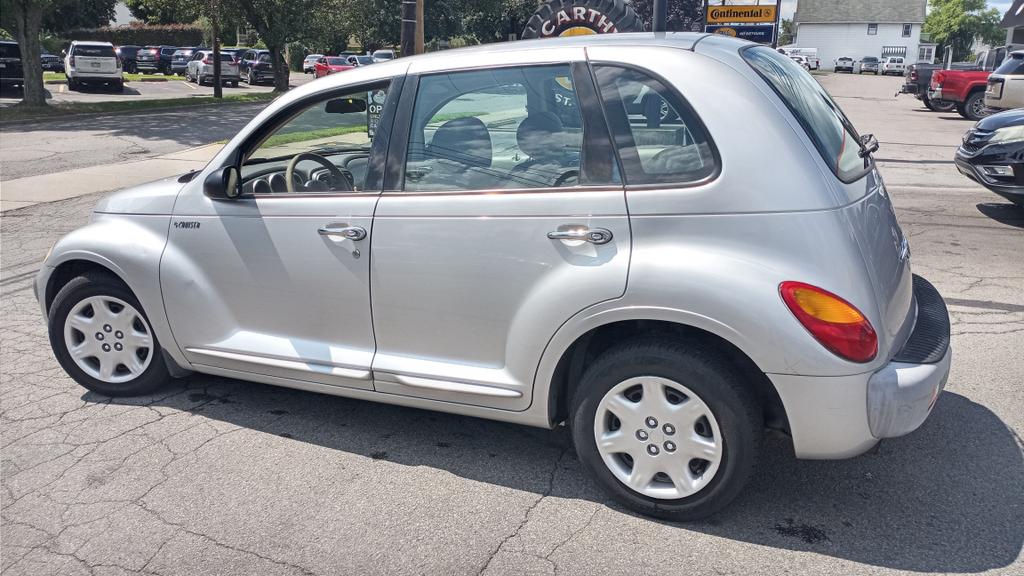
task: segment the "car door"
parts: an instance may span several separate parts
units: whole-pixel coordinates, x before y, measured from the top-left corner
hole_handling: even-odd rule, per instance
[[[182,194],[176,204],[167,248],[161,262],[161,280],[166,309],[175,339],[189,361],[215,373],[243,376],[256,374],[288,381],[371,389],[370,368],[375,343],[370,314],[369,276],[371,221],[380,186],[379,174],[387,144],[368,134],[367,97],[372,89],[385,109],[389,106],[388,93],[401,82],[384,81],[306,97],[278,114],[239,147],[233,164],[241,167],[241,196],[234,200],[214,200],[199,194]],[[288,166],[292,165],[293,185],[287,185]],[[390,125],[390,115],[383,115],[381,125]]]
[[[589,306],[623,295],[630,252],[630,231],[623,190],[591,78],[584,63],[549,64],[556,56],[539,49],[526,55],[540,62],[496,67],[495,61],[466,63],[476,69],[409,76],[396,120],[385,187],[375,212],[371,288],[377,352],[373,365],[376,391],[518,411],[530,406],[536,369],[546,344],[562,323]],[[584,59],[583,51],[557,54]]]

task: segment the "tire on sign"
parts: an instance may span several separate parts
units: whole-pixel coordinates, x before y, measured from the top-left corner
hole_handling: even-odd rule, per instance
[[[625,0],[549,0],[542,4],[528,21],[522,34],[523,39],[541,38],[608,33],[642,31],[643,27],[634,10]]]

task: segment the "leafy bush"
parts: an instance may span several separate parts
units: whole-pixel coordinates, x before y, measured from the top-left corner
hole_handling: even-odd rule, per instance
[[[154,45],[193,46],[202,44],[204,35],[201,27],[191,24],[180,24],[150,25],[134,23],[128,26],[106,27],[87,29],[77,29],[69,31],[66,35],[68,40],[79,40],[108,41],[115,45]]]

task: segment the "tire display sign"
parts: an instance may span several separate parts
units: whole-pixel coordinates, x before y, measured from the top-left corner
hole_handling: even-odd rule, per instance
[[[541,5],[527,23],[521,36],[525,39],[641,31],[642,27],[632,7],[623,0],[549,0]]]
[[[384,103],[386,99],[386,90],[379,89],[368,92],[366,114],[367,112],[367,130],[368,136],[372,139],[375,135],[376,130],[379,122]]]
[[[706,24],[761,23],[774,23],[777,18],[776,5],[729,5],[727,6],[708,6],[706,14]]]
[[[705,32],[726,35],[758,43],[767,44],[773,42],[775,25],[711,25],[705,27]]]

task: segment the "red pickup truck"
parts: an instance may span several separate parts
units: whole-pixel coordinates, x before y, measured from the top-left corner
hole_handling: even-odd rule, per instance
[[[1019,49],[1020,45],[1010,45],[982,51],[977,55],[974,66],[968,69],[953,70],[949,69],[937,70],[933,73],[927,94],[929,100],[952,102],[959,114],[965,118],[976,121],[989,114],[983,101],[988,78],[994,69],[998,67],[1012,50]]]

